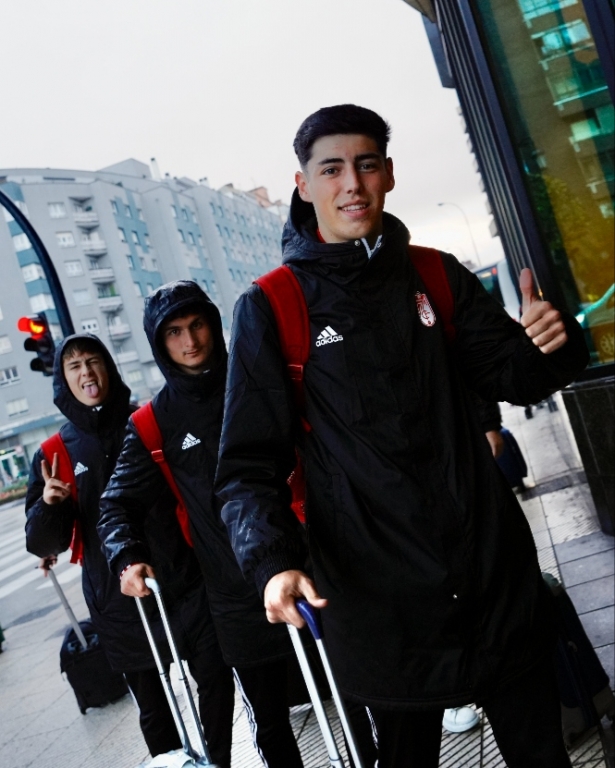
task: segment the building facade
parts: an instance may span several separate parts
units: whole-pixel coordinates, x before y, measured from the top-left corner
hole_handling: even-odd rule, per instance
[[[262,187],[246,193],[228,185],[218,190],[186,178],[159,177],[155,162],[150,166],[132,159],[94,172],[60,169],[0,169],[0,188],[26,216],[42,240],[58,273],[76,332],[89,331],[100,337],[108,346],[136,402],[148,401],[163,383],[142,327],[143,298],[165,282],[176,279],[194,279],[219,307],[226,337],[230,331],[234,302],[253,280],[281,263],[281,234],[288,208],[279,201],[272,203]],[[27,236],[4,207],[0,221],[0,483],[6,484],[25,471],[35,448],[64,421],[52,402],[51,379],[29,369],[33,354],[22,349],[25,335],[17,330],[18,317],[44,311],[57,340],[62,336],[51,292],[39,260]]]

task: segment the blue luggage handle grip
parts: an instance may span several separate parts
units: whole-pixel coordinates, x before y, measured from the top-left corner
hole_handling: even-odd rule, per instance
[[[321,640],[323,636],[322,625],[319,611],[312,606],[304,599],[302,598],[296,600],[296,606],[303,619],[305,620],[313,636],[317,640]]]

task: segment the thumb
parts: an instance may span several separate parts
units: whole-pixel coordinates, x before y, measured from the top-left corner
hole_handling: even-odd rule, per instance
[[[528,267],[521,270],[519,278],[519,284],[522,297],[522,314],[528,311],[533,303],[538,300],[537,296],[534,289],[534,280],[532,272]]]
[[[322,608],[326,607],[328,601],[324,598],[321,597],[315,587],[314,583],[308,578],[306,578],[301,585],[301,591],[306,600],[315,608]]]

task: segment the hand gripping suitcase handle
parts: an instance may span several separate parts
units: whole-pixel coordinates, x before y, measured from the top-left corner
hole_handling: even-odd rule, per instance
[[[147,587],[155,594],[161,594],[160,586],[157,580],[153,578],[149,577],[145,577],[144,581]]]
[[[323,641],[323,633],[320,612],[312,606],[306,599],[301,598],[296,600],[296,607],[302,617],[306,622],[315,640],[346,738],[356,768],[364,768],[364,764],[359,754],[354,735],[345,706],[338,689]],[[299,632],[296,627],[289,624],[288,628],[314,709],[327,749],[331,768],[344,768],[344,764],[339,752],[329,721],[319,694]]]

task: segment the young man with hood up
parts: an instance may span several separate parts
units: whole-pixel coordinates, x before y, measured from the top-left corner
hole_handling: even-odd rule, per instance
[[[69,421],[59,431],[73,466],[77,491],[77,503],[72,502],[70,484],[58,476],[56,455],[49,465],[41,449],[34,455],[26,500],[26,543],[29,551],[48,560],[69,547],[75,524],[79,526],[82,541],[83,591],[93,624],[113,668],[124,674],[140,710],[140,726],[149,750],[153,756],[182,746],[134,600],[121,594],[119,580],[110,572],[97,532],[100,497],[112,473],[123,442],[126,424],[133,407],[129,404],[130,390],[122,381],[115,364],[103,343],[90,333],[67,337],[59,346],[54,359],[54,403]],[[207,705],[207,700],[220,698],[219,690],[226,691],[232,686],[228,669],[221,657],[207,605],[204,583],[194,554],[182,538],[175,513],[175,500],[170,492],[160,492],[149,512],[146,538],[152,559],[165,585],[165,596],[178,644],[198,684],[200,712],[206,734],[213,733],[212,750],[220,750],[215,736],[220,730],[217,709]],[[157,639],[162,641],[164,634],[151,597],[146,603]],[[170,650],[161,643],[163,658],[170,663]]]
[[[289,720],[289,711],[286,702],[286,657],[293,653],[285,627],[269,625],[256,590],[245,581],[234,556],[213,489],[223,411],[227,356],[219,310],[194,281],[176,281],[162,286],[146,299],[143,324],[155,359],[167,382],[153,400],[153,410],[162,436],[164,456],[187,507],[191,537],[206,582],[209,604],[223,656],[234,672],[248,712],[256,748],[267,768],[301,768],[302,763]],[[111,570],[121,577],[122,592],[133,597],[149,593],[143,578],[152,572],[150,556],[140,527],[150,505],[167,487],[167,482],[130,421],[117,467],[102,497],[99,533],[105,546]],[[227,719],[229,738],[232,725],[232,696]]]
[[[245,575],[261,591],[270,621],[303,625],[294,600],[302,594],[321,612],[329,651],[343,694],[370,707],[378,732],[380,768],[432,768],[438,765],[443,710],[476,701],[484,706],[506,764],[511,768],[570,768],[562,738],[560,708],[551,657],[553,635],[548,601],[529,524],[492,457],[470,396],[471,389],[488,401],[537,402],[573,380],[589,361],[579,324],[534,295],[530,270],[522,272],[523,316],[518,324],[482,289],[480,282],[451,255],[440,254],[452,297],[454,341],[447,341],[443,316],[409,256],[409,232],[400,220],[383,212],[386,194],[394,188],[393,163],[386,153],[390,126],[375,112],[351,104],[320,109],[301,124],[294,144],[301,168],[283,237],[283,262],[299,281],[309,313],[310,355],[303,372],[304,411],[298,412],[272,309],[260,285],[252,286],[235,306],[217,484],[232,545]],[[303,573],[304,540],[296,534],[287,483],[299,444],[306,475],[306,520],[315,581]],[[301,430],[301,415],[312,429]]]

